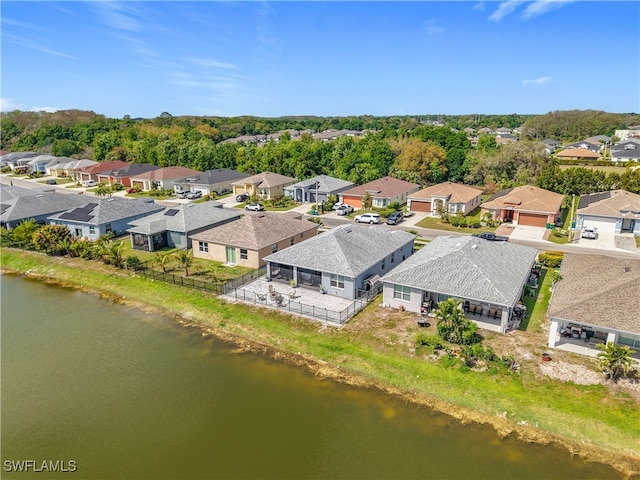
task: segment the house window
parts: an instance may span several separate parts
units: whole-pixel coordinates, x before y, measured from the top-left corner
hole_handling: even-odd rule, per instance
[[[395,252],[392,252],[391,255],[390,262],[393,263],[394,263],[394,258]]]
[[[394,299],[398,299],[404,301],[410,301],[411,297],[411,291],[410,287],[408,287],[400,285],[394,285],[394,293],[393,295]]]
[[[381,265],[381,269],[384,270],[385,268],[385,259],[383,259]]]
[[[112,228],[112,224],[110,223],[106,224],[105,225],[105,233],[108,233],[113,231]]]
[[[209,251],[208,243],[206,242],[199,242],[199,251],[204,253],[208,253]]]
[[[275,243],[272,247],[272,253],[276,253],[278,250],[278,245],[276,244]]]
[[[94,235],[96,233],[95,226],[92,225],[89,227],[89,231],[91,235]]]
[[[246,249],[240,249],[240,256],[241,260],[247,260],[248,258],[248,250]]]
[[[331,287],[342,289],[344,289],[344,276],[341,275],[331,274],[330,283]]]
[[[290,246],[293,246],[294,244],[294,238],[293,236],[290,240]]]

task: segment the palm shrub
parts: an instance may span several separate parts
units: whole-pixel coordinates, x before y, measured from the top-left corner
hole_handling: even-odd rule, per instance
[[[33,243],[33,237],[35,233],[40,227],[33,218],[28,220],[24,220],[11,230],[9,235],[12,242],[24,248],[29,248]]]
[[[194,261],[192,250],[184,250],[177,252],[176,257],[177,262],[180,267],[184,269],[185,277],[189,277],[189,268],[193,263],[193,259]]]
[[[437,331],[441,338],[451,343],[463,345],[468,345],[479,342],[480,338],[477,332],[478,328],[476,324],[464,316],[464,313],[460,307],[462,301],[457,301],[451,298],[447,300],[439,302],[437,308],[434,312],[437,320]]]
[[[601,350],[597,355],[600,366],[607,377],[615,382],[622,376],[627,374],[630,371],[633,364],[631,356],[635,351],[624,345],[617,345],[613,343],[597,344],[596,347]]]

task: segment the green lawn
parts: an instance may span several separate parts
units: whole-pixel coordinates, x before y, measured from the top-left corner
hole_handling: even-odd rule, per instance
[[[426,217],[415,225],[418,227],[465,233],[495,232],[496,227],[489,227],[483,226],[479,228],[463,227],[457,227],[450,224],[450,223],[443,223],[440,217]],[[465,216],[468,223],[473,222],[480,222],[480,213],[481,209],[478,207],[471,212],[470,214]]]
[[[60,185],[61,184],[68,184],[73,183],[73,180],[69,178],[65,177],[57,177],[52,179],[56,180],[56,184]],[[38,180],[38,183],[42,184],[46,184],[47,180],[51,180],[51,178],[47,178],[49,179]]]
[[[543,266],[538,283],[539,286],[533,297],[527,295],[523,298],[523,302],[527,308],[527,316],[525,320],[521,322],[519,329],[522,330],[535,333],[541,333],[543,324],[548,321],[547,312],[549,303],[551,296],[551,286],[554,269],[549,269]]]

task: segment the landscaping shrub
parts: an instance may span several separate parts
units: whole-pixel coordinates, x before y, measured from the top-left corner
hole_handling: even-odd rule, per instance
[[[125,186],[119,183],[114,183],[111,188],[115,191],[121,191],[125,189]]]
[[[556,268],[560,266],[564,253],[556,251],[549,251],[539,254],[538,257],[539,261],[545,266],[549,268]]]
[[[443,348],[444,344],[441,338],[435,335],[430,335],[423,333],[418,333],[415,338],[415,343],[416,347],[429,347],[435,350]]]
[[[481,226],[481,222],[478,220],[471,220],[473,221],[469,221],[468,226],[472,228],[480,228]]]

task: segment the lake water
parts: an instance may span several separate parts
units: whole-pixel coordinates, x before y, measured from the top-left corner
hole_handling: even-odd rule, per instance
[[[301,369],[281,364],[257,354],[235,354],[232,346],[202,336],[195,330],[182,327],[169,318],[145,313],[92,295],[1,274],[2,325],[1,434],[2,478],[211,479],[265,478],[270,479],[608,479],[621,477],[607,466],[584,462],[557,448],[523,444],[513,439],[500,439],[490,427],[463,426],[448,417],[375,392],[315,378]],[[8,472],[22,460],[33,460],[39,469],[43,461],[60,461],[58,468],[73,466],[74,472],[40,473]]]

